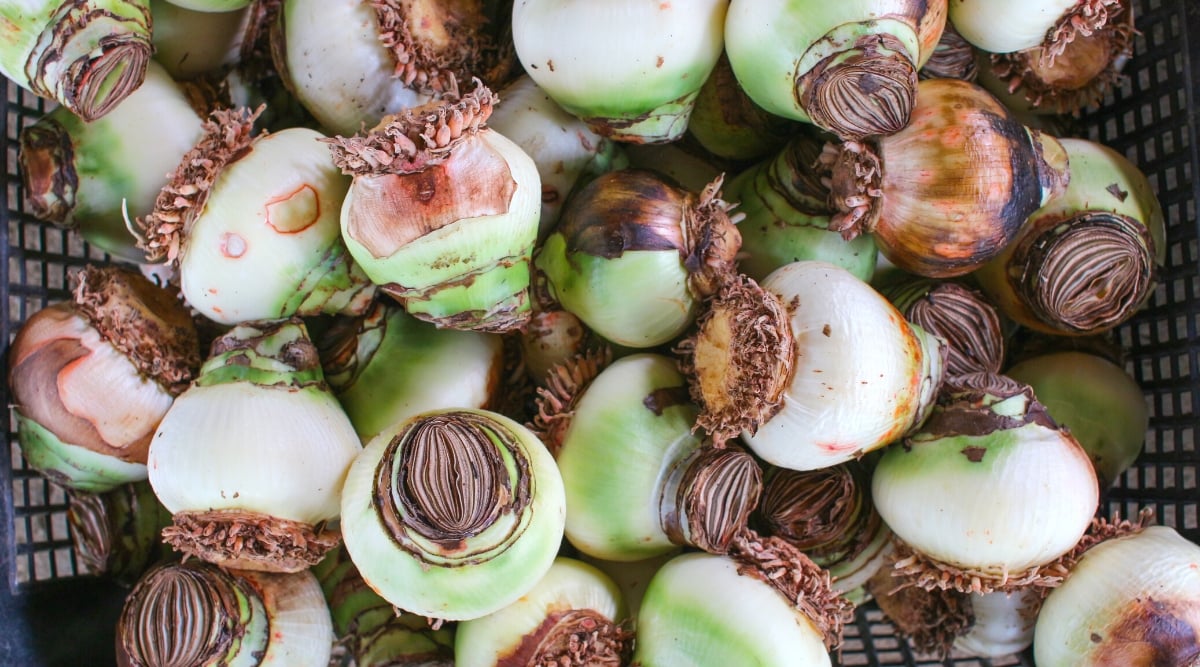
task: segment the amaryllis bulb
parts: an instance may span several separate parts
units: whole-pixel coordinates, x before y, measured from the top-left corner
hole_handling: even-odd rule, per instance
[[[458,626],[454,651],[455,667],[491,667],[508,662],[536,665],[572,663],[597,667],[620,667],[627,664],[634,639],[626,606],[617,585],[601,571],[582,561],[560,556],[538,583],[516,602],[487,616],[462,622]]]
[[[734,0],[730,4],[725,27],[725,47],[734,73],[750,99],[768,111],[786,118],[810,122],[845,140],[891,134],[907,125],[913,107],[918,69],[932,53],[946,21],[946,1],[914,2],[910,0],[881,0],[831,3],[818,0]]]
[[[443,2],[412,2],[408,0],[284,0],[279,24],[271,34],[273,62],[299,101],[331,133],[349,135],[379,123],[385,116],[424,104],[478,77],[497,88],[506,82],[515,60],[511,47],[505,45],[509,19],[502,4],[459,0]]]
[[[824,262],[804,261],[785,265],[768,276],[761,287],[747,278],[727,286],[712,302],[697,331],[683,346],[693,396],[702,409],[698,422],[720,442],[740,434],[754,452],[776,466],[806,471],[844,462],[895,441],[918,426],[928,413],[943,376],[943,342],[911,324],[880,294],[846,270]]]
[[[379,289],[401,302],[412,316],[449,328],[501,332],[517,329],[528,320],[530,309],[530,265],[540,217],[541,180],[535,163],[517,144],[485,125],[498,98],[480,82],[472,92],[450,97],[391,116],[365,134],[330,140],[335,164],[354,179],[340,211],[341,233],[352,256]]]
[[[861,232],[872,232],[882,254],[897,267],[922,276],[944,278],[966,274],[1000,253],[1014,237],[1028,216],[1064,191],[1070,178],[1067,153],[1057,139],[1025,127],[989,93],[972,83],[953,79],[930,79],[919,82],[911,120],[904,129],[891,135],[827,146],[821,162],[829,171],[830,202],[838,211],[830,226],[850,238]]]
[[[624,169],[603,174],[580,189],[564,209],[558,226],[541,247],[535,260],[553,297],[599,335],[618,344],[638,348],[654,347],[677,337],[691,325],[703,299],[732,272],[741,238],[728,212],[730,206],[721,198],[720,177],[695,194],[657,172],[643,169]]]
[[[529,429],[497,413],[481,410],[454,409],[425,412],[382,432],[369,443],[351,467],[341,494],[341,524],[347,550],[365,581],[384,598],[401,609],[433,618],[464,620],[486,616],[514,602],[532,588],[552,565],[562,539],[566,508],[563,481],[548,450]]]
[[[316,351],[299,319],[239,325],[213,343],[212,352],[195,383],[178,399],[159,426],[149,452],[150,481],[161,502],[175,515],[163,537],[177,549],[211,562],[244,569],[292,572],[310,567],[338,542],[338,534],[326,525],[338,517],[340,488],[350,464],[362,447],[347,416],[325,384]]]
[[[4,22],[5,38],[0,53],[0,73],[11,81],[41,97],[53,100],[84,120],[91,121],[103,117],[142,84],[153,50],[151,42],[151,17],[148,0],[83,0],[68,2],[53,0],[26,0],[18,2],[6,2],[0,10],[0,21]]]
[[[8,378],[22,453],[32,467],[61,485],[85,491],[102,492],[127,482],[146,479],[147,451],[155,430],[177,396],[198,371],[200,356],[198,336],[190,315],[173,292],[157,286],[137,272],[125,268],[88,266],[72,276],[72,299],[54,304],[34,313],[18,331],[9,351]]]
[[[102,118],[87,122],[63,106],[53,110],[20,132],[19,170],[28,208],[36,218],[76,230],[86,242],[126,262],[145,263],[146,253],[137,247],[136,237],[127,230],[123,213],[135,218],[150,213],[169,173],[202,135],[202,119],[190,103],[183,89],[157,61],[149,62],[143,84]]]
[[[1196,665],[1200,656],[1200,548],[1168,526],[1151,526],[1133,535],[1105,541],[1087,550],[1073,568],[1066,582],[1048,595],[1036,622],[1033,653],[1039,667],[1101,667],[1107,665]]]
[[[259,113],[244,109],[214,111],[204,125],[204,136],[183,158],[159,195],[153,212],[137,221],[149,262],[165,262],[178,269],[181,291],[191,306],[213,321],[228,325],[249,321],[323,314],[362,312],[374,294],[374,287],[353,261],[340,237],[337,214],[350,183],[331,163],[319,132],[300,127],[254,136],[253,122]]]
[[[149,571],[135,586],[125,601],[117,626],[117,663],[131,667],[156,667],[162,665],[276,667],[323,667],[329,663],[333,638],[330,615],[316,578],[309,572],[277,574],[224,569],[197,559],[178,563],[164,563]]]
[[[1034,330],[1057,335],[1081,336],[1107,332],[1129,319],[1150,299],[1167,256],[1163,210],[1147,177],[1124,156],[1110,148],[1088,140],[1067,138],[1060,141],[1070,161],[1071,181],[1063,194],[1030,214],[1016,232],[1013,241],[975,273],[982,288],[1002,312],[1016,322]]]
[[[517,55],[527,74],[562,107],[587,123],[597,134],[621,141],[636,143],[672,142],[684,134],[697,94],[721,53],[726,0],[679,0],[668,3],[649,3],[632,0],[612,0],[600,3],[583,0],[525,0],[515,3],[512,17],[513,39]]]
[[[1091,464],[1076,440],[1050,418],[1029,387],[1002,376],[978,373],[950,378],[931,417],[920,430],[885,451],[873,474],[872,490],[877,510],[898,537],[922,555],[949,567],[935,567],[926,584],[977,592],[1037,581],[1036,569],[1065,554],[1084,534],[1098,505],[1099,489]]]

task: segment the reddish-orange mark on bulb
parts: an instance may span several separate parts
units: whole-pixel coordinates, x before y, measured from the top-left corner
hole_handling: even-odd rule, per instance
[[[320,198],[315,188],[308,184],[303,184],[291,192],[268,200],[264,205],[265,211],[266,223],[279,233],[289,234],[303,231],[317,222],[321,216]]]

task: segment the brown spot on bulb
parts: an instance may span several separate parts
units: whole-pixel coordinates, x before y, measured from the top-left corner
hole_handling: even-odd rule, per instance
[[[1196,664],[1200,657],[1200,642],[1197,637],[1196,628],[1200,623],[1200,602],[1192,600],[1162,600],[1151,598],[1138,598],[1131,601],[1121,614],[1101,633],[1094,633],[1092,639],[1096,645],[1091,653],[1092,663],[1098,667],[1176,667]]]
[[[968,446],[963,449],[961,453],[970,461],[974,463],[982,462],[987,451],[987,447],[975,446]]]

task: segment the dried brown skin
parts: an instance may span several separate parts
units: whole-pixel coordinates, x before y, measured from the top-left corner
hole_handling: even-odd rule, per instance
[[[117,625],[118,658],[123,664],[139,667],[188,667],[193,665],[210,664],[228,657],[236,641],[242,638],[247,628],[241,623],[238,598],[257,596],[248,583],[232,574],[203,562],[191,561],[160,566],[148,573],[133,589],[127,598]]]
[[[698,298],[709,296],[735,271],[735,258],[741,244],[741,236],[728,214],[731,207],[720,198],[721,177],[709,184],[698,195],[690,192],[660,173],[643,169],[623,169],[601,175],[577,192],[563,210],[556,231],[564,237],[568,257],[578,254],[610,259],[635,251],[678,251],[682,265],[687,270],[689,291]]]
[[[959,375],[976,372],[999,373],[1005,358],[1005,339],[998,312],[980,293],[957,283],[945,282],[915,281],[889,289],[885,293],[909,321],[942,338],[947,342],[946,375]]]
[[[1200,626],[1200,602],[1193,600],[1147,598],[1134,598],[1107,627],[1091,636],[1093,646],[1087,655],[1088,665],[1098,667],[1193,667],[1200,664],[1200,640],[1197,636],[1197,630]]]
[[[1133,218],[1096,210],[1065,218],[1030,219],[1029,225],[1039,232],[1024,235],[1017,241],[1004,275],[1025,312],[1013,314],[1023,323],[1048,333],[1086,335],[1108,331],[1130,318],[1149,296],[1156,283],[1155,244],[1147,227]]]
[[[175,512],[173,519],[174,524],[163,529],[163,539],[177,551],[226,568],[288,573],[302,571],[314,565],[341,542],[340,531],[247,511],[233,510]]]
[[[923,80],[910,122],[902,131],[869,142],[847,142],[822,154],[822,166],[829,171],[830,204],[838,210],[829,226],[851,239],[862,231],[873,232],[883,254],[904,271],[928,277],[945,278],[966,274],[1000,253],[1015,236],[1026,218],[1041,206],[1043,188],[1061,180],[1043,172],[1058,165],[1033,138],[996,99],[972,83],[950,79]]]
[[[1059,427],[1050,416],[1044,405],[1037,401],[1031,387],[1002,375],[991,373],[970,373],[948,378],[938,398],[938,405],[930,416],[921,430],[922,437],[939,438],[962,435],[973,436],[983,436],[1001,430],[1014,429],[1032,423],[1057,431]],[[998,414],[989,407],[990,402],[1011,398],[1022,394],[1026,400],[1025,412],[1019,417]]]
[[[181,393],[197,375],[201,363],[199,337],[189,311],[173,292],[152,283],[140,273],[118,267],[99,267],[89,266],[73,276],[73,296],[76,309],[115,347],[131,360],[142,374],[155,381],[174,395]]]
[[[520,449],[518,437],[501,424],[480,414],[468,412],[450,412],[416,418],[388,444],[376,472],[373,488],[376,513],[396,546],[422,562],[443,564],[439,558],[452,557],[454,565],[465,565],[486,560],[504,551],[524,530],[524,522],[514,522],[508,533],[495,539],[486,553],[465,553],[465,541],[490,528],[503,514],[518,515],[525,511],[532,498],[529,462]],[[410,537],[411,532],[440,546],[439,553],[430,554]],[[510,477],[497,445],[506,448],[517,471]],[[499,443],[490,442],[486,431],[490,431]],[[460,475],[466,469],[474,470],[474,475]]]
[[[741,245],[741,235],[727,213],[731,207],[720,198],[720,190],[723,180],[722,176],[707,185],[697,198],[689,197],[693,204],[683,210],[684,216],[682,224],[684,247],[687,252],[683,263],[688,272],[688,286],[691,293],[701,298],[711,296],[736,273],[736,257]]]
[[[689,201],[687,191],[657,173],[640,169],[626,169],[601,175],[575,194],[563,210],[557,229],[564,237],[568,255],[579,253],[609,259],[619,257],[627,251],[678,250],[682,262],[687,255],[682,224]]]
[[[725,284],[707,304],[707,311],[698,319],[696,332],[681,343],[675,351],[681,355],[680,368],[687,378],[692,399],[702,409],[695,424],[710,434],[715,445],[720,447],[743,431],[753,433],[782,408],[783,394],[790,383],[795,357],[795,343],[791,329],[789,310],[793,308],[746,276],[738,275]]]
[[[954,29],[953,25],[947,22],[937,46],[928,60],[918,71],[918,78],[953,78],[968,81],[974,81],[978,74],[977,61],[974,47],[968,42]]]
[[[660,521],[664,532],[673,544],[694,546],[710,553],[725,554],[741,533],[746,530],[749,518],[758,503],[762,487],[762,473],[754,459],[740,448],[702,446],[674,465],[660,494]]]
[[[968,633],[974,624],[974,617],[970,598],[967,594],[952,590],[928,590],[909,584],[894,576],[894,571],[885,565],[866,584],[881,611],[894,625],[899,636],[906,638],[917,651],[930,654],[943,660],[949,653],[956,639]]]
[[[253,126],[255,120],[264,108],[260,107],[254,111],[247,109],[220,109],[212,112],[210,119],[203,123],[203,136],[192,149],[183,157],[156,200],[154,210],[148,215],[136,221],[140,234],[138,247],[146,252],[148,262],[165,261],[173,265],[178,262],[182,244],[195,217],[202,211],[212,186],[225,167],[248,154],[251,149]]]
[[[22,130],[20,136],[19,164],[25,198],[33,215],[40,220],[59,225],[66,224],[76,204],[76,194],[79,184],[75,164],[74,150],[70,135],[61,124],[49,117],[44,117],[34,124]]]
[[[527,371],[518,330],[506,331],[501,338],[501,347],[498,359],[492,364],[486,386],[487,400],[482,407],[499,413],[521,423],[526,423],[531,419],[536,410],[534,403],[537,388],[531,380]]]
[[[773,467],[768,470],[758,513],[767,533],[784,539],[816,560],[822,563],[848,561],[858,556],[878,534],[883,521],[871,504],[869,479],[865,468],[857,461],[812,471],[796,471]]]
[[[272,49],[273,31],[282,26],[279,18],[284,0],[253,0],[247,10],[244,32],[241,40],[237,68],[250,81],[260,81],[268,76],[277,75]],[[282,39],[282,30],[278,30]],[[287,77],[281,77],[285,82]]]
[[[109,112],[142,84],[153,49],[146,26],[152,25],[148,3],[138,8],[143,14],[135,20],[119,18],[109,11],[88,6],[94,4],[81,0],[68,0],[60,5],[48,29],[50,34],[41,36],[39,41],[50,40],[43,50],[31,52],[23,68],[35,92],[45,97],[54,97],[51,88],[44,83],[49,78],[61,78],[67,82],[59,102],[85,121],[95,120]],[[73,36],[92,22],[101,18],[131,23],[129,31],[111,33],[99,39],[95,47],[86,55],[64,66],[61,61],[64,49]],[[125,68],[115,81],[107,81],[109,75],[121,68]],[[66,70],[55,75],[50,70]]]
[[[899,39],[889,34],[872,34],[862,36],[846,51],[830,55],[796,80],[795,93],[801,106],[816,125],[828,130],[844,140],[860,140],[865,137],[892,134],[906,125],[915,102],[917,83],[916,67],[905,54],[907,50]],[[845,56],[847,51],[853,51],[855,55]]]
[[[510,77],[517,59],[509,37],[511,21],[511,2],[487,2],[483,0],[370,0],[379,24],[379,41],[392,53],[396,64],[393,75],[411,89],[430,94],[439,94],[456,91],[458,82],[478,77],[493,87],[501,87]]]
[[[827,648],[831,650],[841,646],[844,625],[853,621],[854,605],[832,589],[830,575],[797,549],[780,538],[761,536],[748,529],[738,534],[733,541],[729,555],[738,562],[738,574],[754,577],[770,585],[800,613],[807,617],[822,634]]]
[[[536,412],[529,426],[554,456],[560,451],[574,414],[574,408],[579,398],[590,383],[612,360],[611,348],[606,346],[587,350],[558,365],[553,366],[548,372],[544,386],[537,389]]]
[[[1085,0],[1069,11],[1050,32],[1042,45],[1010,54],[994,54],[989,58],[994,74],[1007,85],[1010,93],[1021,91],[1034,108],[1060,114],[1077,114],[1086,106],[1099,102],[1110,88],[1121,80],[1120,67],[1132,53],[1135,30],[1130,0]]]
[[[496,667],[622,667],[627,664],[632,651],[633,633],[593,610],[587,609],[552,610],[534,630],[522,637],[520,643],[509,652],[497,658]]]
[[[370,362],[370,358],[360,358],[359,339],[365,336],[377,336],[381,339],[387,333],[373,333],[380,328],[386,332],[389,310],[387,302],[377,299],[359,316],[334,316],[329,326],[315,341],[325,380],[335,393],[340,393],[352,387],[357,381],[362,371]]]

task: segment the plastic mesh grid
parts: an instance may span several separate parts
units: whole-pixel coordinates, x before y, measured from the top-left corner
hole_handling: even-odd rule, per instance
[[[1174,526],[1192,541],[1200,542],[1197,477],[1200,459],[1195,440],[1198,385],[1192,374],[1198,365],[1196,340],[1200,331],[1200,249],[1197,242],[1195,169],[1200,162],[1192,139],[1200,94],[1200,44],[1192,45],[1189,38],[1200,43],[1200,18],[1185,0],[1144,0],[1133,2],[1140,34],[1135,41],[1136,55],[1126,68],[1127,80],[1097,109],[1080,119],[1087,136],[1121,151],[1145,172],[1158,193],[1168,224],[1168,265],[1147,310],[1118,332],[1118,340],[1130,352],[1128,366],[1144,390],[1152,416],[1144,454],[1108,494],[1107,512],[1133,517],[1142,507],[1154,507],[1159,523]],[[0,78],[5,103],[0,125],[4,139],[6,170],[0,197],[6,240],[0,247],[9,280],[0,285],[5,348],[25,318],[50,303],[66,297],[67,272],[104,256],[64,231],[39,223],[26,213],[17,171],[17,137],[21,128],[37,120],[47,109],[43,101]],[[82,565],[74,556],[66,519],[66,494],[25,467],[18,448],[9,411],[0,412],[9,445],[11,470],[0,469],[0,482],[8,479],[12,494],[0,491],[0,564],[9,585],[0,588],[0,601],[34,597],[54,583],[81,581]],[[848,628],[839,663],[846,666],[913,666],[1000,667],[1033,664],[1028,656],[989,660],[952,657],[942,662],[916,656],[877,609],[868,606]],[[7,402],[7,386],[0,386],[0,396]]]
[[[62,230],[39,223],[25,213],[24,199],[17,173],[17,139],[20,129],[35,121],[46,109],[45,102],[5,81],[6,109],[3,122],[6,168],[3,208],[6,214],[7,243],[3,251],[8,279],[3,307],[6,348],[21,323],[31,314],[66,295],[66,277],[69,268],[83,265],[89,258],[103,258],[101,253],[90,251],[75,237]],[[27,468],[16,443],[9,412],[4,410],[3,417],[10,451],[12,531],[5,546],[10,550],[10,580],[20,584],[81,574],[72,546],[66,516],[67,499],[63,490]]]

